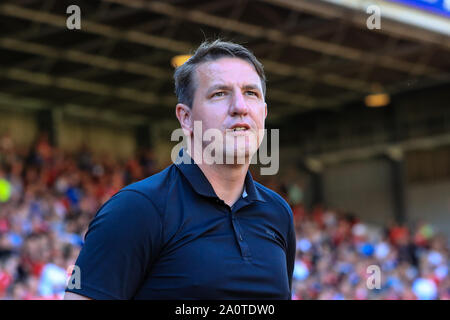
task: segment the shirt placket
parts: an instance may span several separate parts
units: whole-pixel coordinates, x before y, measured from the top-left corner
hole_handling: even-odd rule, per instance
[[[229,207],[229,212],[236,239],[240,248],[241,254],[244,259],[247,260],[251,259],[251,254],[249,246],[243,233],[242,227],[237,216],[235,211],[230,208]]]
[[[251,260],[251,254],[249,246],[243,233],[241,225],[236,214],[239,209],[246,205],[246,203],[239,203],[239,199],[235,206],[230,207],[222,200],[217,198],[216,203],[220,205],[225,206],[229,215],[230,215],[234,233],[241,252],[241,256],[242,256],[244,260]]]

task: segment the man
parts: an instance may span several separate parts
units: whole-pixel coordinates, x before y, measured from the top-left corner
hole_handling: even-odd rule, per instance
[[[292,211],[286,202],[277,194],[253,180],[248,169],[251,157],[261,142],[261,134],[267,114],[265,99],[265,77],[262,66],[250,51],[237,44],[217,40],[211,43],[205,41],[190,59],[176,70],[174,77],[177,97],[176,115],[190,143],[187,150],[181,149],[179,159],[192,159],[191,164],[178,161],[161,172],[124,188],[102,206],[91,223],[85,237],[85,243],[75,264],[80,270],[80,289],[66,289],[66,299],[90,298],[95,299],[290,299],[296,246]],[[203,133],[208,130],[219,132],[224,139],[216,144],[215,156],[224,161],[211,162],[204,158],[203,151],[208,143],[203,140]],[[195,130],[195,123],[203,125],[200,134]]]

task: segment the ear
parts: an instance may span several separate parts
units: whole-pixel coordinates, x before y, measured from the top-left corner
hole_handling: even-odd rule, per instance
[[[265,114],[264,118],[266,119],[268,111],[267,104],[266,102],[265,105]]]
[[[189,137],[192,135],[193,129],[192,113],[190,108],[186,105],[179,102],[176,106],[176,116],[185,135]]]

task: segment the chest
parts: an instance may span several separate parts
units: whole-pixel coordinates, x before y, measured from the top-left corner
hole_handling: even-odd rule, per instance
[[[178,217],[178,228],[171,230],[166,230],[166,244],[148,276],[140,292],[143,295],[169,299],[188,298],[199,299],[254,298],[275,298],[284,299],[288,291],[288,279],[287,275],[285,238],[283,234],[282,227],[270,219],[267,212],[261,211],[247,212],[245,217],[229,212],[214,212],[206,208],[199,214],[192,212],[182,217]]]

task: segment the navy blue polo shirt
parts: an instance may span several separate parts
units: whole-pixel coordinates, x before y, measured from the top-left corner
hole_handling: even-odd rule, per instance
[[[254,181],[249,171],[245,179],[245,192],[231,208],[216,195],[211,185],[197,164],[173,164],[157,174],[123,188],[101,207],[92,221],[85,236],[85,241],[76,263],[80,271],[80,288],[65,290],[96,299],[291,299],[291,291],[296,245],[292,211],[284,199],[273,191]]]

